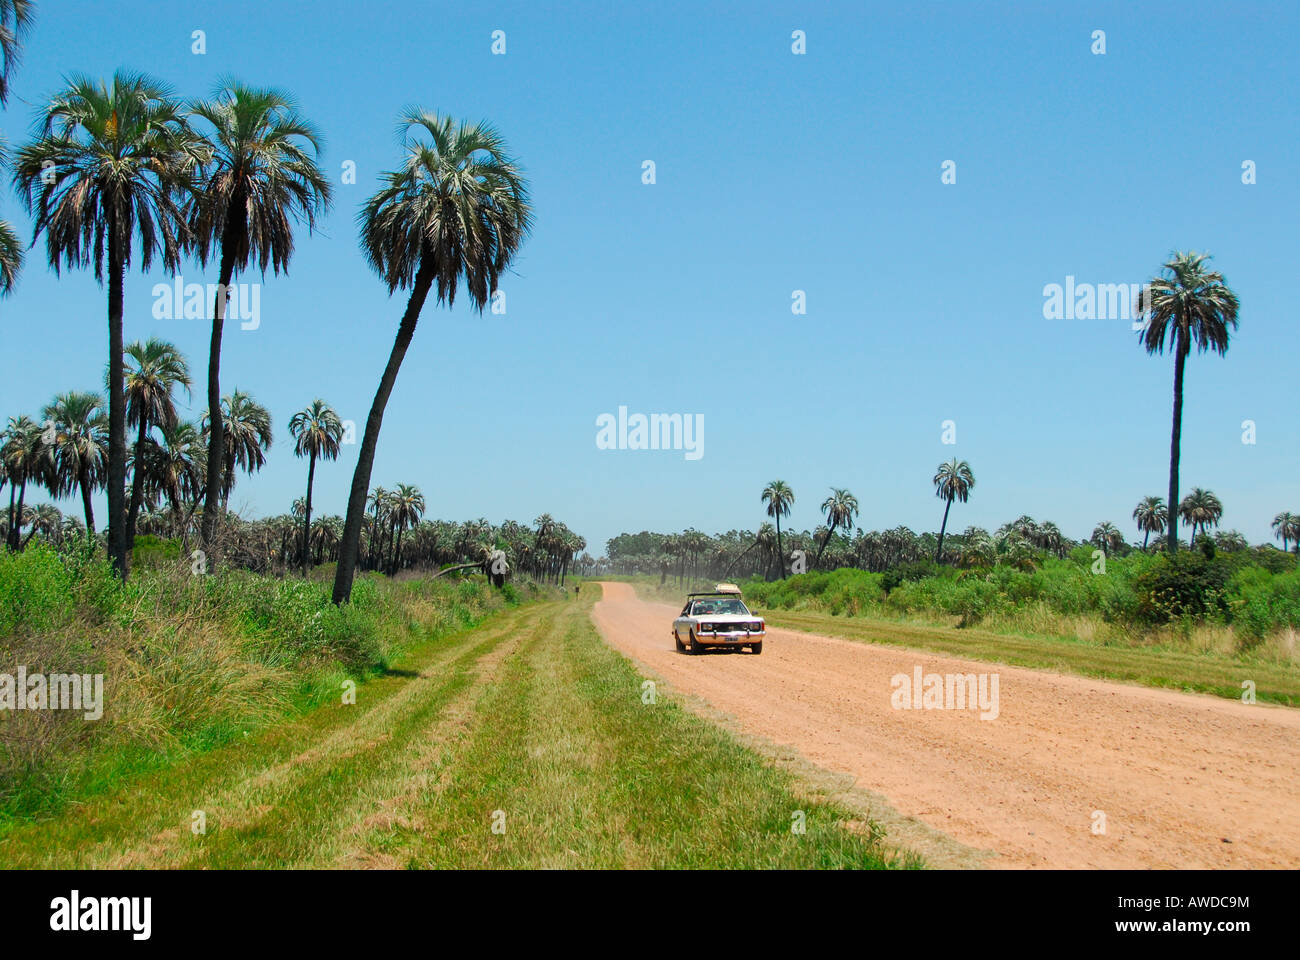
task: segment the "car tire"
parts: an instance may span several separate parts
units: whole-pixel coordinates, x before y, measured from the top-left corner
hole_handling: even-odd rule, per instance
[[[682,653],[686,651],[686,647],[680,639],[680,635],[675,628],[673,632],[674,636],[675,645],[677,652]]]
[[[759,642],[750,645],[750,649],[754,655],[758,655],[762,653],[763,643]]]
[[[703,653],[704,648],[701,644],[692,630],[690,636],[691,638],[690,651],[692,655],[698,655]]]

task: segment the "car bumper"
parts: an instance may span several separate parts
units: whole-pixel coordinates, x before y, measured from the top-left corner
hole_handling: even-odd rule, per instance
[[[745,645],[757,642],[762,642],[765,636],[765,631],[756,633],[745,633],[741,634],[723,633],[712,634],[708,633],[696,634],[698,641],[702,644],[733,645]]]

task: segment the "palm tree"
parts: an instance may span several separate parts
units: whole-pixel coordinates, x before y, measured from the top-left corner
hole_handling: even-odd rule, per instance
[[[969,495],[975,484],[973,473],[968,463],[955,458],[949,462],[940,464],[932,481],[936,489],[936,495],[946,502],[943,520],[936,550],[935,563],[939,562],[950,508],[955,499],[964,503],[968,501]]]
[[[410,296],[369,414],[352,483],[333,594],[335,604],[348,601],[356,564],[362,518],[383,414],[427,296],[436,283],[436,301],[452,306],[462,276],[473,307],[480,313],[530,231],[532,217],[526,185],[502,138],[486,124],[469,126],[413,108],[401,118],[406,153],[401,169],[384,175],[384,185],[366,204],[360,216],[363,247],[370,265],[392,292],[409,288]]]
[[[305,502],[302,561],[304,573],[308,571],[310,563],[311,519],[312,491],[317,457],[329,460],[337,459],[343,434],[343,425],[336,412],[319,397],[311,405],[293,416],[289,424],[289,432],[295,439],[295,456],[309,456],[309,470]]]
[[[1287,511],[1283,511],[1276,515],[1272,523],[1272,528],[1275,532],[1275,537],[1282,540],[1284,553],[1288,550],[1288,544],[1294,542],[1297,546],[1297,551],[1300,552],[1300,517]]]
[[[10,78],[13,68],[19,60],[19,46],[31,26],[33,5],[29,0],[0,0],[0,105],[6,104],[10,93]]]
[[[192,173],[204,155],[169,88],[144,75],[118,71],[108,85],[78,76],[44,110],[41,135],[18,153],[13,179],[34,217],[34,239],[44,232],[48,263],[58,275],[61,264],[70,268],[93,268],[101,285],[107,268],[109,345],[108,553],[117,576],[127,576],[125,488],[126,459],[123,343],[124,273],[130,265],[135,238],[139,239],[141,268],[147,273],[157,252],[166,270],[175,273],[188,235],[176,200],[192,188]]]
[[[396,574],[400,563],[402,535],[406,527],[417,524],[425,511],[425,499],[419,488],[412,485],[399,483],[390,498],[389,520],[396,530],[396,537],[390,570],[391,574]]]
[[[368,505],[373,511],[373,519],[371,524],[368,567],[372,569],[378,569],[379,559],[382,555],[381,546],[381,525],[384,519],[384,513],[387,507],[389,495],[388,491],[382,486],[376,486],[368,497]]]
[[[165,431],[175,426],[178,418],[172,391],[177,386],[184,388],[188,396],[191,381],[185,358],[173,344],[152,337],[145,342],[135,341],[126,347],[125,393],[127,426],[137,428],[131,494],[126,527],[126,543],[128,552],[133,548],[137,519],[145,489],[144,446],[152,428],[156,426]]]
[[[192,513],[201,502],[206,466],[206,445],[202,434],[196,424],[177,420],[170,427],[161,425],[162,442],[147,440],[142,457],[145,480],[145,493],[151,500],[163,495],[171,505],[173,534],[188,538],[188,520],[182,520],[182,506],[187,500],[193,504]]]
[[[269,411],[247,394],[236,388],[231,394],[223,398],[220,405],[220,416],[224,424],[224,454],[222,460],[222,480],[219,490],[222,509],[226,508],[236,482],[236,468],[250,474],[259,471],[265,464],[264,452],[271,447],[273,436]],[[212,423],[209,413],[205,411],[203,422],[204,435],[209,441],[209,457],[211,453],[210,442]]]
[[[819,567],[822,555],[829,541],[840,526],[851,530],[855,518],[859,511],[858,501],[848,490],[841,488],[831,488],[831,495],[821,504],[821,509],[827,520],[827,532],[816,557],[814,566]]]
[[[767,485],[762,492],[760,500],[767,505],[766,510],[767,515],[775,518],[776,524],[777,551],[780,568],[780,578],[785,579],[785,560],[782,541],[780,522],[782,516],[788,516],[795,500],[795,496],[791,488],[782,480],[774,480]]]
[[[205,167],[203,187],[186,207],[186,218],[192,230],[198,259],[205,267],[211,256],[218,260],[218,288],[214,303],[208,368],[207,405],[214,414],[209,425],[209,449],[201,539],[206,550],[211,548],[218,513],[216,503],[221,488],[225,428],[220,403],[220,356],[225,310],[233,277],[256,262],[264,278],[268,265],[276,276],[287,269],[294,250],[293,221],[304,224],[311,233],[317,216],[330,207],[331,185],[315,163],[323,141],[313,125],[299,114],[293,99],[274,89],[249,87],[232,80],[223,80],[210,100],[194,102],[190,110],[211,128],[208,137],[212,150],[210,164]]]
[[[1223,512],[1223,505],[1214,493],[1195,486],[1179,505],[1179,514],[1184,521],[1192,525],[1192,537],[1189,546],[1194,546],[1198,530],[1203,531],[1212,526],[1217,526]]]
[[[1138,313],[1146,319],[1138,338],[1149,354],[1163,353],[1167,338],[1175,358],[1174,392],[1168,499],[1169,511],[1167,549],[1172,555],[1177,549],[1177,518],[1172,507],[1179,503],[1178,488],[1185,360],[1194,346],[1202,353],[1212,350],[1222,356],[1226,354],[1231,334],[1238,326],[1239,301],[1219,272],[1209,270],[1206,263],[1210,258],[1208,254],[1176,252],[1138,297]]]
[[[106,482],[108,452],[107,422],[102,409],[103,399],[97,394],[86,392],[68,392],[57,396],[42,411],[43,418],[54,423],[54,441],[51,445],[52,468],[45,482],[52,495],[62,497],[80,491],[87,530],[95,530],[91,493]]]
[[[31,26],[32,6],[29,0],[0,0],[0,105],[7,104],[10,89],[9,82],[11,71],[18,60],[20,43]],[[12,226],[6,221],[0,219],[0,296],[9,295],[15,284],[24,259],[22,244]],[[4,151],[0,148],[0,166],[5,162]]]
[[[0,457],[3,461],[11,491],[6,542],[11,549],[18,549],[20,545],[19,535],[23,523],[25,491],[29,480],[40,482],[47,480],[51,469],[50,459],[42,439],[43,428],[26,416],[10,417],[3,435],[3,444],[0,448]]]
[[[1106,556],[1123,546],[1123,536],[1112,522],[1102,522],[1095,527],[1089,542],[1101,547]]]
[[[1143,550],[1147,549],[1150,535],[1154,532],[1158,535],[1163,532],[1168,521],[1168,511],[1163,499],[1158,496],[1147,496],[1140,501],[1131,515],[1136,522],[1138,530],[1144,533]]]

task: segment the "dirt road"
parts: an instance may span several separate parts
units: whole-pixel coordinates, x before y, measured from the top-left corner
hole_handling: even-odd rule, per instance
[[[640,601],[628,584],[605,583],[603,599],[594,607],[595,621],[607,641],[682,692],[697,696],[732,719],[739,730],[793,748],[814,764],[853,777],[860,787],[886,796],[895,808],[969,846],[995,851],[989,867],[1300,868],[1300,711],[1014,668],[777,629],[769,631],[762,656],[728,652],[691,656],[675,652],[669,628],[679,608]],[[998,714],[991,720],[970,709],[894,709],[891,677],[913,674],[918,665],[926,674],[998,674]],[[1106,832],[1093,830],[1102,815]]]

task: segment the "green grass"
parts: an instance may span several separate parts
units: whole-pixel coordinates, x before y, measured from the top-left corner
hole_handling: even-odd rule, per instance
[[[643,679],[628,661],[602,643],[589,620],[595,589],[579,598],[532,603],[498,613],[480,626],[413,645],[385,671],[359,688],[355,706],[334,701],[161,769],[142,770],[47,819],[15,824],[0,840],[0,862],[17,867],[715,867],[872,868],[919,865],[917,858],[888,851],[877,826],[840,807],[805,795],[797,778],[768,764],[725,732],[660,693],[654,704],[643,703]],[[190,830],[194,810],[206,813],[206,834]],[[806,833],[790,831],[796,811],[803,811]],[[492,832],[494,810],[504,813],[504,833]]]

